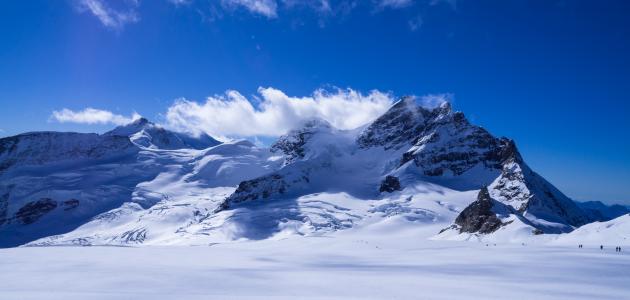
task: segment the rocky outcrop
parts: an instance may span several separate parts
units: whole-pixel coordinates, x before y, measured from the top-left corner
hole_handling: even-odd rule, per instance
[[[493,210],[495,204],[493,200],[490,196],[486,187],[483,187],[480,191],[476,200],[463,210],[456,218],[455,223],[458,226],[460,233],[473,233],[488,234],[494,232],[500,228],[503,224],[496,214]]]
[[[441,109],[432,111],[426,125],[417,141],[403,156],[401,165],[411,161],[428,176],[441,176],[447,174],[459,176],[475,167],[480,166],[490,171],[494,170],[498,173],[504,161],[518,154],[512,140],[504,138],[496,138],[484,129],[470,124],[461,112],[452,112],[449,107],[442,107]]]
[[[0,226],[4,224],[7,220],[8,214],[8,202],[10,194],[6,193],[1,196],[0,197]]]
[[[261,177],[251,180],[244,181],[239,184],[235,192],[223,201],[219,208],[221,210],[228,209],[234,204],[253,200],[266,199],[273,195],[281,195],[285,193],[288,185],[282,176],[278,174],[272,174],[270,175]]]
[[[23,224],[29,224],[33,223],[56,208],[58,206],[57,202],[49,198],[43,198],[36,201],[29,202],[19,209],[15,215],[15,218]]]
[[[75,199],[71,199],[64,201],[62,204],[64,211],[72,210],[73,209],[79,206],[80,202],[79,200]]]
[[[593,221],[585,211],[578,207],[576,203],[561,192],[539,175],[531,170],[524,162],[518,160],[514,160],[505,164],[500,175],[489,187],[490,195],[495,199],[511,207],[535,223],[537,218],[550,222],[569,225],[568,227],[560,230],[560,232],[572,231],[571,227],[578,227]],[[538,227],[542,230],[548,232],[552,228],[547,228],[541,223]]]
[[[389,175],[385,177],[385,178],[381,183],[379,190],[379,192],[386,192],[391,193],[395,191],[398,191],[402,189],[401,186],[400,182],[398,178],[394,176]]]
[[[364,130],[357,139],[357,144],[362,148],[382,147],[386,149],[409,149],[402,154],[400,161],[401,166],[411,161],[425,176],[436,177],[447,175],[459,176],[477,166],[482,166],[497,175],[500,171],[504,162],[508,159],[519,155],[513,141],[506,138],[496,138],[483,128],[470,124],[462,112],[453,112],[450,103],[444,103],[438,107],[433,109],[424,108],[416,104],[414,99],[406,96]]]
[[[285,157],[285,165],[296,161],[305,157],[307,150],[307,143],[316,133],[323,131],[331,131],[331,125],[326,121],[318,119],[314,119],[306,122],[303,126],[298,129],[292,130],[288,133],[280,137],[271,147],[271,151],[275,153],[282,153]]]
[[[399,149],[406,146],[409,146],[419,137],[426,126],[425,120],[429,117],[430,111],[422,108],[416,104],[414,97],[404,97],[396,103],[384,114],[378,118],[359,135],[357,139],[357,143],[361,148],[382,147],[386,149]]]

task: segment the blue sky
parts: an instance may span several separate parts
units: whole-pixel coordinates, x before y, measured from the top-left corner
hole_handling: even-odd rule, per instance
[[[252,101],[254,109],[271,102],[291,103],[298,97],[306,97],[316,105],[332,98],[340,105],[350,103],[363,119],[350,120],[343,109],[308,108],[335,117],[346,127],[361,122],[378,112],[385,98],[406,95],[449,95],[456,109],[464,111],[471,120],[498,135],[513,138],[530,165],[571,197],[581,200],[598,200],[630,204],[630,117],[630,1],[577,1],[367,0],[363,1],[289,0],[116,0],[70,0],[64,1],[33,0],[0,2],[0,137],[28,131],[47,130],[102,132],[138,113],[160,123],[193,127],[208,126],[235,134],[276,134],[290,123],[264,131],[243,132],[228,120],[181,125],[189,116],[186,111],[195,108],[209,114],[218,111],[205,103],[208,96],[217,101]],[[83,112],[86,107],[101,110],[101,123],[84,124],[74,116],[74,122],[60,122],[53,112]],[[185,117],[175,124],[173,114]],[[247,118],[237,127],[247,127]]]

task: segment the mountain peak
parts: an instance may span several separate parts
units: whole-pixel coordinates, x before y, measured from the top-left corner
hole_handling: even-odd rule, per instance
[[[302,126],[297,129],[291,131],[301,131],[307,128],[315,129],[316,128],[331,128],[332,126],[329,122],[321,118],[314,118],[307,120],[301,124]]]
[[[128,124],[128,125],[132,125],[143,126],[149,124],[154,124],[144,117],[141,117],[137,119]]]
[[[446,114],[450,114],[452,111],[452,106],[450,102],[446,101],[444,101],[436,108],[434,109],[439,110],[440,113],[446,115]]]
[[[399,100],[394,103],[390,108],[390,110],[394,108],[410,107],[414,107],[417,105],[415,99],[415,97],[411,96],[402,96]]]
[[[205,134],[197,136],[193,136],[189,134],[174,132],[166,129],[159,125],[154,123],[143,117],[141,117],[128,124],[119,126],[110,131],[105,133],[106,136],[124,136],[129,137],[132,142],[143,147],[165,149],[182,149],[186,148],[195,149],[203,149],[221,144],[217,140]]]
[[[271,152],[280,152],[284,153],[286,162],[284,163],[290,163],[302,158],[306,155],[306,145],[313,136],[319,133],[334,131],[331,124],[325,120],[318,118],[313,118],[302,123],[301,126],[288,132],[288,133],[278,138],[278,139],[271,147]]]
[[[373,122],[372,124],[365,128],[359,136],[357,141],[362,148],[367,148],[375,146],[382,146],[386,149],[396,148],[397,149],[411,142],[413,138],[418,136],[425,126],[425,122],[429,112],[417,104],[414,97],[405,96],[398,101],[387,111]]]
[[[125,125],[121,125],[108,132],[105,133],[105,135],[112,135],[129,136],[141,131],[142,130],[151,127],[156,127],[156,125],[143,117],[141,117]]]

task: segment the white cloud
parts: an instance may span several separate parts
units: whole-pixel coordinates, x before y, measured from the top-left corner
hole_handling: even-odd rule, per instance
[[[196,1],[192,0],[162,0],[172,4],[176,7],[187,7],[197,12],[204,21],[213,21],[223,18],[225,11],[229,13],[241,9],[245,10],[252,14],[263,16],[269,19],[277,19],[281,13],[299,10],[309,10],[315,12],[319,26],[324,27],[333,17],[342,19],[358,7],[372,7],[376,13],[387,9],[397,9],[416,10],[420,7],[435,6],[442,4],[447,4],[455,10],[456,8],[457,0],[425,0],[421,1],[409,0],[367,0],[363,1],[353,0],[227,0]],[[140,22],[140,16],[138,10],[141,4],[141,0],[72,0],[79,12],[87,12],[95,16],[106,27],[118,31],[123,29],[128,24]],[[418,30],[422,24],[422,19],[418,17],[408,21],[409,28],[413,31]],[[304,24],[304,20],[301,18],[293,20],[292,24]]]
[[[109,111],[89,108],[79,111],[75,111],[65,108],[59,111],[52,111],[51,120],[55,120],[62,123],[71,123],[94,124],[107,124],[122,125],[127,124],[141,117],[139,114],[135,113],[128,117],[116,114]]]
[[[381,8],[394,8],[394,9],[407,7],[412,5],[413,4],[413,0],[380,0],[377,5]]]
[[[329,0],[282,0],[282,4],[288,9],[299,8],[304,7],[315,10],[320,13],[327,14],[332,13],[333,11],[332,7]]]
[[[126,2],[128,7],[123,11],[114,9],[109,6],[102,0],[79,0],[77,7],[81,12],[89,12],[98,18],[101,23],[106,27],[118,30],[122,29],[127,23],[134,23],[139,21],[139,17],[136,12],[136,9],[139,5],[139,0],[130,0]]]
[[[187,5],[191,4],[192,0],[166,0],[169,2],[175,5],[175,6],[186,5]]]
[[[448,5],[454,10],[458,9],[457,8],[457,0],[431,0],[429,3],[429,5],[434,6],[444,3]]]
[[[419,30],[422,26],[423,24],[423,20],[421,16],[418,16],[408,21],[408,24],[411,31],[415,31]]]
[[[341,129],[352,129],[368,123],[376,118],[386,111],[394,101],[392,95],[374,90],[366,95],[351,89],[337,89],[331,92],[323,90],[317,90],[311,96],[303,97],[290,97],[280,90],[272,88],[258,88],[259,96],[253,98],[257,103],[257,108],[245,97],[238,92],[231,90],[222,95],[218,95],[207,98],[206,102],[200,103],[183,99],[177,100],[168,110],[165,116],[166,120],[165,126],[177,131],[182,131],[196,134],[203,132],[219,138],[232,137],[278,136],[298,126],[306,120],[317,118],[321,118],[328,121],[334,126]]]
[[[246,9],[252,13],[262,15],[268,18],[273,18],[277,17],[277,2],[274,0],[221,0],[221,4],[225,7],[230,9],[234,9],[238,7],[241,7]]]

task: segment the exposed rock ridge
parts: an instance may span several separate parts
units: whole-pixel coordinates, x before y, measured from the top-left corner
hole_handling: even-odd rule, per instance
[[[504,224],[497,216],[493,209],[495,202],[490,196],[487,188],[483,187],[480,191],[476,200],[463,210],[457,217],[454,223],[459,226],[460,233],[473,233],[488,234],[494,232],[504,225]]]

